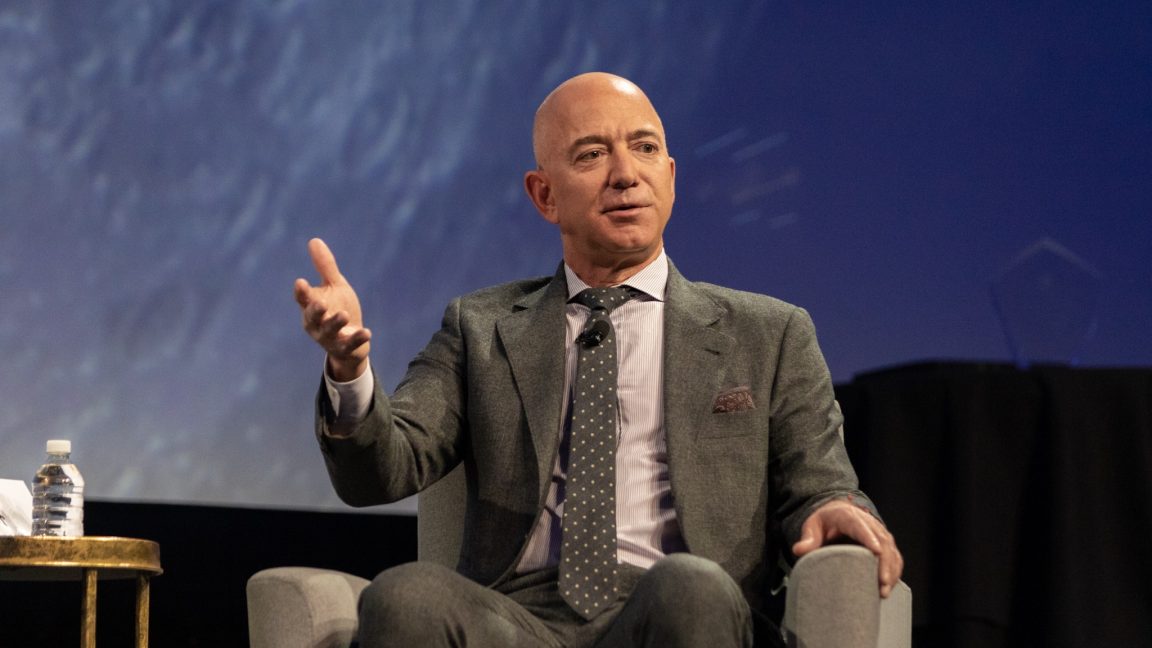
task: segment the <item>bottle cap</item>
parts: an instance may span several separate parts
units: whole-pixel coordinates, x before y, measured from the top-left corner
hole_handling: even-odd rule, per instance
[[[46,452],[50,454],[70,454],[71,450],[71,440],[48,440],[46,444]]]

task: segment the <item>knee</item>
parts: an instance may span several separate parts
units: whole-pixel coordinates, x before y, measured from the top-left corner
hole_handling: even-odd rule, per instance
[[[743,595],[735,581],[716,563],[710,560],[686,553],[679,553],[670,555],[655,563],[644,579],[650,580],[655,588],[666,592],[680,601],[686,592],[693,594],[692,598],[735,600],[743,601]]]
[[[647,645],[672,646],[746,646],[751,644],[751,611],[737,583],[715,562],[688,554],[674,554],[657,561],[641,579],[634,590],[629,604],[637,603],[647,621],[642,625],[651,641]]]
[[[436,626],[437,617],[443,613],[445,608],[443,603],[453,588],[451,581],[457,574],[442,566],[430,563],[415,562],[394,567],[379,574],[361,594],[359,602],[360,640],[362,645],[410,645],[403,643],[395,644],[383,639],[388,638],[405,641]]]

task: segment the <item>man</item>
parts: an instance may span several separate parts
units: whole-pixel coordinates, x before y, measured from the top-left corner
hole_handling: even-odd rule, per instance
[[[527,193],[542,216],[560,230],[564,263],[554,276],[498,286],[458,298],[448,307],[442,325],[389,399],[376,382],[368,361],[371,333],[363,325],[358,300],[323,241],[308,244],[323,284],[295,283],[306,331],[328,352],[325,382],[319,398],[318,435],[334,485],[344,501],[357,506],[394,501],[424,489],[462,462],[467,474],[466,537],[457,572],[416,562],[381,573],[360,599],[363,646],[749,646],[768,591],[781,537],[797,557],[840,538],[853,540],[878,554],[880,594],[887,596],[903,569],[899,551],[858,486],[837,432],[841,420],[810,319],[804,311],[767,297],[686,281],[666,258],[662,236],[674,203],[675,169],[658,115],[640,88],[613,74],[591,73],[569,79],[550,94],[537,111],[533,134],[537,168],[524,176]],[[780,638],[758,627],[755,642],[770,646]],[[589,391],[599,395],[601,406],[588,406]],[[597,385],[588,371],[609,371]],[[602,564],[606,534],[611,557]]]

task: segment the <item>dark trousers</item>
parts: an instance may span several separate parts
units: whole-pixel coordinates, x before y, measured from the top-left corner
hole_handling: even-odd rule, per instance
[[[568,648],[748,648],[752,646],[752,622],[749,607],[736,583],[714,562],[686,554],[672,554],[645,570],[621,564],[621,596],[617,602],[592,620],[584,620],[566,605],[558,593],[556,568],[518,576],[495,588],[486,588],[442,566],[431,563],[410,563],[382,572],[363,593],[360,600],[360,647],[365,648],[402,647],[510,648],[529,647]]]

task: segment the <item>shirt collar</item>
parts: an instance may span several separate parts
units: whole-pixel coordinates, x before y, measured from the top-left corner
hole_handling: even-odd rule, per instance
[[[659,256],[637,273],[619,285],[628,286],[642,292],[657,301],[664,301],[669,271],[668,266],[668,259],[663,248]],[[565,263],[564,268],[567,284],[568,296],[569,300],[582,291],[590,287],[580,279],[572,269]]]

